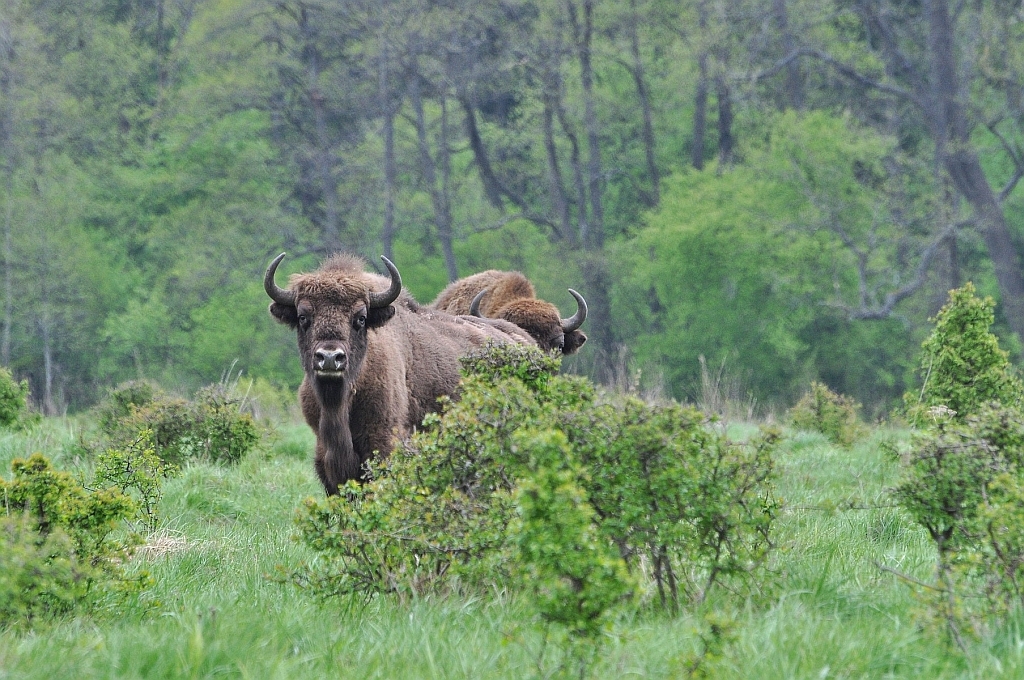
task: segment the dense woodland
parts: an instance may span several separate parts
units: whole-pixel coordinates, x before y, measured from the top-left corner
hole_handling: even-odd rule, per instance
[[[568,367],[602,380],[632,381],[680,399],[694,399],[702,370],[763,405],[787,405],[814,379],[863,402],[869,414],[881,414],[912,386],[921,341],[947,290],[969,280],[997,301],[997,332],[1017,356],[1024,336],[1024,188],[1024,10],[1019,2],[735,0],[1,0],[0,9],[0,215],[3,227],[0,362],[31,384],[33,398],[46,414],[88,406],[112,384],[140,376],[180,389],[213,382],[233,370],[285,389],[301,379],[291,334],[270,319],[260,277],[271,257],[287,250],[286,270],[309,269],[335,249],[355,251],[373,267],[382,253],[395,260],[412,295],[426,303],[451,280],[489,268],[519,269],[532,278],[541,296],[571,311],[567,286],[580,290],[590,302],[589,343]]]

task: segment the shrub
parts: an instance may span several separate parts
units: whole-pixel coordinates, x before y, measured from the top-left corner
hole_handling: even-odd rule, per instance
[[[500,348],[465,360],[460,400],[445,402],[442,414],[429,416],[421,429],[384,460],[372,464],[370,483],[347,486],[340,497],[308,501],[298,518],[300,537],[322,557],[292,572],[290,578],[324,596],[345,593],[416,593],[449,588],[523,587],[523,531],[539,532],[540,514],[532,515],[531,525],[515,523],[517,500],[525,513],[531,499],[558,487],[569,495],[556,501],[571,504],[577,489],[579,505],[563,530],[550,515],[550,532],[566,531],[615,549],[635,572],[648,557],[664,601],[675,605],[680,592],[697,601],[725,580],[733,590],[746,592],[771,545],[770,533],[776,505],[771,493],[772,453],[776,436],[771,431],[749,446],[737,445],[707,426],[703,414],[676,406],[650,406],[636,399],[615,401],[599,395],[588,380],[553,373],[559,362],[534,350]],[[524,353],[523,363],[506,367],[502,361],[519,361],[514,353]],[[587,515],[588,532],[580,533],[578,519]]]
[[[980,632],[982,626],[1002,620],[1010,612],[1024,607],[1024,436],[1024,412],[995,402],[985,405],[961,423],[949,410],[934,410],[932,426],[916,433],[911,449],[904,457],[901,480],[892,493],[901,506],[927,531],[937,550],[936,584],[926,602],[961,646],[965,628]]]
[[[132,538],[114,539],[112,534],[120,522],[136,511],[133,500],[114,489],[89,491],[66,472],[54,470],[47,459],[38,453],[29,458],[12,461],[12,480],[0,480],[0,495],[3,499],[4,518],[0,528],[0,625],[30,623],[37,618],[55,616],[94,602],[106,592],[142,587],[149,578],[144,572],[129,580],[122,568],[133,542]]]
[[[816,382],[812,382],[809,390],[787,414],[789,423],[796,429],[818,432],[824,435],[832,442],[841,446],[848,447],[864,434],[866,429],[858,419],[859,404],[847,397],[831,391],[826,385]]]
[[[576,666],[581,678],[601,639],[601,634],[615,606],[634,590],[624,561],[600,530],[583,488],[577,482],[586,477],[573,457],[564,434],[555,430],[536,432],[526,430],[517,435],[517,445],[530,452],[529,471],[519,484],[515,495],[520,524],[516,531],[517,557],[532,605],[546,628],[546,635],[562,642],[566,649],[563,667],[569,662]]]
[[[143,429],[138,439],[122,447],[106,449],[97,456],[95,471],[95,485],[99,487],[114,487],[123,494],[134,498],[136,509],[134,515],[128,520],[133,528],[151,533],[156,529],[159,522],[158,505],[163,495],[162,480],[176,472],[175,466],[166,463],[157,456],[152,440],[152,432]]]
[[[167,396],[144,383],[129,383],[113,392],[108,402],[101,406],[100,410],[105,438],[95,448],[129,449],[139,440],[143,432],[148,432],[155,452],[166,464],[179,465],[190,459],[208,460],[217,463],[236,463],[261,440],[260,432],[250,415],[240,411],[239,404],[223,386],[215,385],[199,390],[192,401]]]
[[[934,332],[923,342],[920,372],[923,386],[918,394],[907,393],[904,398],[909,419],[916,425],[926,425],[930,419],[928,412],[930,408],[940,406],[951,410],[955,419],[962,422],[986,403],[994,401],[1008,405],[1017,403],[1024,393],[1024,387],[1009,361],[1007,353],[999,347],[997,337],[989,331],[994,319],[994,302],[991,297],[977,298],[973,284],[967,283],[964,287],[949,291],[949,300],[936,316]]]
[[[98,424],[102,432],[109,434],[117,430],[118,423],[130,416],[134,409],[148,406],[158,399],[166,398],[162,390],[151,382],[143,380],[123,382],[111,390],[94,410]]]
[[[959,646],[964,649],[964,633],[1001,620],[1011,611],[1024,607],[1024,570],[1024,486],[1024,414],[1021,399],[1024,387],[989,329],[993,321],[993,300],[976,298],[972,284],[950,292],[949,300],[936,317],[936,328],[923,344],[921,393],[904,395],[909,419],[921,428],[903,462],[901,480],[892,492],[898,503],[929,533],[937,552],[936,583],[926,601]]]
[[[28,424],[39,418],[30,413],[27,404],[29,386],[27,381],[16,382],[11,374],[7,369],[0,367],[0,428],[11,428]]]
[[[654,406],[632,397],[564,415],[564,428],[589,474],[586,490],[605,534],[611,538],[632,567],[645,556],[662,604],[677,608],[681,595],[688,602],[701,602],[723,580],[729,581],[731,590],[744,591],[758,584],[754,576],[772,548],[771,532],[778,504],[773,495],[774,453],[780,434],[774,429],[763,430],[750,442],[740,445],[713,428],[700,411],[673,404]]]

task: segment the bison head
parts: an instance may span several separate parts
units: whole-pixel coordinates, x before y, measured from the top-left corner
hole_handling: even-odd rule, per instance
[[[381,257],[391,276],[390,286],[381,293],[371,289],[382,278],[364,272],[361,261],[351,256],[334,256],[315,272],[293,276],[287,289],[279,288],[275,282],[275,272],[285,254],[281,253],[268,267],[264,280],[265,290],[272,300],[269,311],[277,320],[297,330],[299,348],[303,367],[308,377],[321,387],[336,382],[351,383],[352,376],[357,376],[367,350],[367,330],[385,324],[396,313],[392,303],[398,298],[402,287],[400,274],[392,261]]]
[[[572,354],[579,350],[588,338],[579,328],[585,321],[588,309],[585,299],[576,290],[568,289],[577,302],[577,311],[572,317],[561,319],[557,308],[551,303],[534,298],[521,298],[510,301],[498,310],[492,310],[492,314],[513,323],[523,329],[536,340],[542,350],[557,350],[565,354]],[[470,307],[470,315],[481,317],[479,306],[487,290],[483,290],[475,296]]]

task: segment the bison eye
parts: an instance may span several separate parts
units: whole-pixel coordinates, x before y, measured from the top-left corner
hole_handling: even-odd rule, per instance
[[[366,321],[366,314],[360,313],[353,318],[353,324],[356,329],[361,329],[365,327]]]
[[[308,328],[310,324],[310,318],[307,314],[301,313],[298,316],[298,321],[300,325],[304,330]]]

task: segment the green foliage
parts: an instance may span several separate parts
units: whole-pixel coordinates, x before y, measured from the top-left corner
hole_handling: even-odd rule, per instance
[[[1024,386],[1009,361],[1007,353],[999,347],[998,338],[990,332],[994,319],[994,302],[991,297],[977,298],[973,284],[969,282],[961,288],[950,291],[948,300],[934,319],[935,326],[931,334],[923,343],[920,370],[922,385],[919,393],[907,393],[904,398],[910,420],[918,424],[927,424],[931,407],[942,407],[952,410],[954,419],[963,422],[988,402],[996,401],[1008,406],[1019,402],[1024,394]]]
[[[150,405],[158,398],[166,398],[161,389],[151,381],[137,380],[119,384],[108,392],[106,396],[94,409],[98,425],[103,432],[110,433],[116,430],[119,422],[129,417],[134,408],[142,408]]]
[[[0,367],[0,428],[11,428],[25,425],[38,417],[31,414],[27,407],[27,399],[29,392],[29,386],[27,381],[16,382],[7,369]]]
[[[994,319],[992,298],[978,299],[971,283],[950,292],[948,301],[936,317],[934,330],[922,346],[921,370],[923,385],[919,393],[904,395],[909,418],[921,428],[904,460],[901,482],[892,490],[895,498],[917,523],[926,529],[937,550],[937,585],[926,600],[930,610],[962,649],[965,629],[978,632],[986,626],[1005,619],[1007,614],[1024,606],[1020,565],[1024,563],[1024,516],[1020,512],[1024,474],[1024,414],[1021,410],[1024,387],[990,329]]]
[[[43,535],[38,531],[37,523],[24,512],[0,517],[0,627],[18,623],[27,624],[36,619],[68,612],[86,595],[85,581],[91,570],[74,559],[74,548],[66,533],[61,528]]]
[[[859,405],[850,398],[835,393],[822,383],[812,382],[809,390],[787,414],[788,420],[793,427],[801,430],[818,432],[824,435],[835,444],[848,447],[866,433],[866,429],[858,418]]]
[[[749,445],[736,444],[706,426],[702,414],[676,406],[654,407],[635,399],[622,401],[598,396],[588,380],[549,374],[544,354],[528,349],[518,368],[495,367],[496,356],[508,361],[509,351],[497,347],[490,356],[469,359],[459,401],[446,403],[443,414],[428,417],[423,428],[385,460],[374,463],[372,480],[363,486],[349,485],[340,497],[308,501],[298,520],[301,540],[322,554],[321,559],[292,573],[292,578],[322,595],[427,592],[455,587],[473,590],[516,583],[525,539],[531,544],[543,531],[537,523],[549,517],[551,537],[565,531],[565,540],[585,540],[600,556],[612,545],[635,571],[643,558],[653,570],[662,601],[677,606],[681,591],[689,601],[699,601],[722,582],[738,593],[752,589],[768,551],[776,505],[771,493],[772,453],[777,435],[769,431]],[[516,498],[522,507],[544,494],[556,494],[551,502],[581,506],[560,520],[530,504],[531,525],[515,530]],[[596,583],[578,586],[611,593],[609,564],[586,562]],[[529,386],[516,377],[494,378],[494,370],[533,378]],[[531,560],[541,560],[547,548],[534,544]],[[534,565],[536,569],[570,568],[552,563]],[[579,534],[583,516],[592,526]],[[524,529],[534,538],[522,539]]]
[[[238,400],[222,385],[213,385],[198,391],[192,401],[171,397],[151,389],[146,383],[129,383],[113,391],[105,404],[98,409],[105,439],[97,443],[101,447],[109,446],[118,451],[131,451],[144,439],[150,441],[157,456],[169,465],[180,465],[191,458],[229,464],[236,463],[261,441],[261,433],[249,414],[241,412]]]
[[[962,647],[964,630],[981,633],[1024,605],[1021,588],[1024,584],[1024,513],[1024,414],[1018,407],[989,402],[964,420],[945,407],[931,407],[932,425],[915,435],[911,450],[905,455],[901,479],[892,492],[897,501],[928,533],[937,551],[936,585],[924,601]]]
[[[682,601],[701,602],[724,580],[735,591],[757,590],[759,570],[772,547],[771,532],[779,504],[773,495],[774,453],[780,434],[768,428],[746,444],[734,443],[711,425],[700,411],[675,405],[653,406],[632,397],[566,415],[564,428],[589,474],[587,485],[589,501],[598,513],[603,530],[632,564],[643,556],[653,576],[661,604],[676,609]]]
[[[3,499],[4,518],[0,536],[0,624],[29,623],[36,618],[58,615],[80,606],[86,606],[107,591],[140,588],[149,578],[144,572],[129,580],[122,569],[132,543],[130,538],[114,538],[113,533],[121,521],[132,516],[136,509],[134,500],[115,489],[88,490],[68,473],[53,469],[46,457],[34,453],[30,458],[13,460],[10,481],[0,479],[0,495]]]
[[[521,525],[517,530],[518,557],[532,595],[531,601],[544,621],[566,628],[570,635],[593,638],[599,634],[612,607],[630,592],[630,582],[625,563],[609,541],[598,532],[595,515],[578,480],[586,478],[573,459],[566,438],[558,431],[537,432],[523,431],[516,436],[516,445],[530,452],[529,472],[518,485],[515,497]]]
[[[630,239],[611,247],[617,282],[613,288],[614,318],[635,331],[626,339],[641,364],[664,373],[668,389],[678,398],[691,397],[699,379],[701,355],[713,366],[726,360],[730,369],[761,402],[794,403],[812,379],[825,381],[864,403],[884,404],[902,394],[913,348],[912,328],[891,319],[873,325],[851,322],[836,308],[857,295],[854,256],[834,234],[834,224],[841,224],[854,242],[875,240],[890,244],[879,232],[879,221],[877,204],[887,200],[879,185],[863,181],[863,174],[882,173],[897,144],[894,139],[867,132],[850,119],[817,112],[802,114],[792,112],[768,118],[749,142],[742,165],[676,173],[664,179],[661,202]],[[872,257],[872,266],[886,272],[893,247]]]
[[[529,452],[529,472],[519,484],[515,495],[520,524],[516,531],[517,555],[532,606],[549,630],[553,628],[556,636],[568,635],[568,657],[576,662],[582,676],[613,610],[632,590],[632,583],[624,561],[601,531],[579,480],[585,479],[585,474],[573,457],[564,434],[558,431],[533,432],[525,430],[517,433],[515,445]]]
[[[108,448],[97,456],[94,475],[96,485],[100,487],[113,487],[136,501],[135,515],[128,520],[137,527],[149,533],[154,532],[159,522],[158,504],[163,495],[162,480],[176,473],[176,468],[166,463],[157,455],[152,440],[152,432],[143,429],[138,439],[119,448]]]
[[[485,349],[476,351],[460,359],[464,374],[486,381],[495,382],[512,378],[517,379],[533,392],[544,393],[552,377],[558,374],[561,361],[559,357],[537,351],[533,348],[518,344],[508,343],[500,345],[489,344]]]
[[[325,555],[316,571],[301,569],[298,578],[323,596],[349,592],[413,594],[439,590],[455,585],[471,588],[511,582],[514,569],[512,562],[513,545],[507,531],[515,515],[513,493],[518,475],[524,468],[525,454],[513,448],[512,437],[527,422],[541,420],[541,408],[536,398],[519,380],[496,381],[470,374],[464,380],[460,401],[448,403],[442,416],[428,416],[423,429],[384,460],[373,464],[373,481],[363,486],[349,485],[339,497],[308,501],[298,521],[302,541]]]

